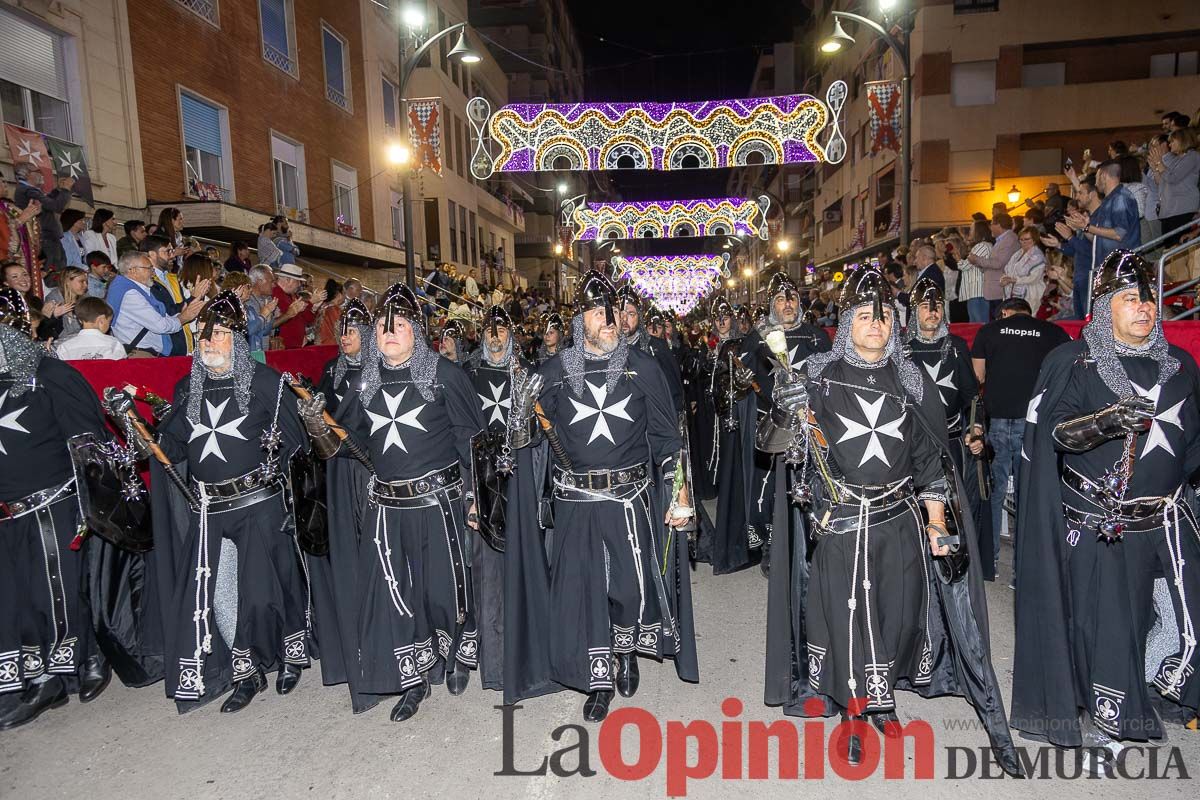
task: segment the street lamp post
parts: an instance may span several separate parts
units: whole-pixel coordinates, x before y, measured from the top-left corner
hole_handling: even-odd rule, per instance
[[[897,40],[880,24],[869,18],[849,12],[832,11],[835,22],[835,33],[821,45],[821,53],[837,53],[847,43],[853,43],[853,38],[846,34],[840,23],[844,20],[852,21],[869,28],[877,34],[897,56],[902,66],[901,93],[901,136],[899,160],[902,169],[901,182],[900,233],[901,244],[908,246],[911,234],[911,190],[912,178],[911,125],[912,77],[908,44],[911,28],[902,24],[903,42]],[[891,6],[892,2],[880,2],[886,11]]]
[[[459,58],[466,64],[478,63],[480,58],[468,45],[466,35],[467,22],[456,23],[432,35],[418,46],[409,57],[405,58],[406,47],[410,39],[415,39],[414,31],[424,26],[424,18],[417,7],[410,4],[404,7],[400,23],[401,27],[399,38],[399,95],[401,115],[400,125],[407,125],[407,109],[406,88],[421,59],[437,41],[457,33],[461,36],[449,56]],[[411,201],[412,187],[411,168],[403,170],[401,195],[403,224],[405,235],[406,282],[415,292],[416,284],[414,243]]]

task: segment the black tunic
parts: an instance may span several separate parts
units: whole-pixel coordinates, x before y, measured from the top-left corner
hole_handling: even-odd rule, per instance
[[[1162,513],[1162,523],[1147,530],[1129,530],[1119,542],[1102,541],[1093,528],[1064,519],[1064,505],[1100,517],[1105,512],[1094,500],[1061,483],[1058,464],[1096,482],[1123,457],[1124,438],[1113,439],[1083,453],[1058,453],[1052,434],[1057,423],[1101,409],[1118,399],[1099,377],[1086,340],[1060,346],[1046,358],[1028,410],[1023,455],[1030,463],[1022,470],[1019,530],[1025,532],[1016,551],[1017,601],[1013,688],[1013,725],[1024,733],[1064,746],[1080,745],[1079,713],[1086,712],[1098,728],[1113,738],[1140,740],[1162,738],[1163,732],[1145,680],[1146,638],[1154,621],[1153,580],[1165,576],[1181,638],[1176,651],[1161,663],[1152,688],[1193,711],[1200,705],[1197,652],[1183,640],[1187,622],[1200,620],[1200,540],[1186,482],[1200,464],[1200,414],[1197,407],[1200,373],[1190,355],[1173,345],[1169,350],[1181,367],[1164,385],[1158,385],[1158,364],[1146,358],[1120,358],[1135,393],[1153,400],[1156,410],[1151,428],[1136,439],[1133,473],[1125,498],[1175,498]]]

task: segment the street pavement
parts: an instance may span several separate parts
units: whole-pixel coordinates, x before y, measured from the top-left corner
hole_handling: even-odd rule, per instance
[[[501,696],[474,686],[457,699],[438,686],[413,720],[397,725],[388,720],[389,701],[360,716],[352,716],[345,687],[323,687],[315,665],[290,697],[277,697],[272,686],[238,715],[221,715],[216,704],[179,717],[159,685],[134,691],[114,683],[95,703],[70,705],[48,713],[35,724],[0,735],[0,800],[55,798],[191,800],[214,798],[533,798],[667,798],[666,746],[656,769],[641,781],[624,781],[611,776],[600,761],[599,726],[587,725],[589,765],[595,776],[495,776],[503,767]],[[1197,793],[1192,780],[1055,779],[1020,781],[1009,778],[981,779],[979,766],[969,778],[947,779],[947,747],[980,749],[988,743],[969,706],[956,697],[925,700],[901,691],[898,700],[901,720],[928,719],[935,739],[934,779],[914,779],[913,746],[909,744],[903,780],[885,780],[880,772],[862,781],[844,780],[826,766],[824,779],[781,780],[774,745],[770,748],[768,779],[729,779],[722,779],[720,765],[712,777],[686,783],[688,798],[762,798],[808,796],[861,799],[867,795],[928,800],[985,796],[989,799],[1055,797],[1121,798],[1182,796]],[[697,685],[680,683],[671,667],[642,660],[642,686],[634,699],[615,698],[613,710],[636,705],[653,714],[662,732],[669,721],[707,720],[720,729],[722,700],[734,696],[745,704],[739,720],[772,723],[783,716],[762,704],[766,582],[756,569],[717,578],[703,564],[692,574],[702,681]],[[555,727],[581,722],[582,695],[566,692],[529,701],[513,714],[513,767],[531,771],[549,754],[579,741],[573,729],[552,740]],[[988,586],[995,667],[1007,699],[1010,682],[1013,629],[1008,546],[1005,542],[1001,579]],[[1161,770],[1173,745],[1189,775],[1200,772],[1200,735],[1171,727],[1171,741],[1157,754]],[[624,758],[632,764],[638,757],[636,728],[623,730]],[[577,751],[562,759],[569,770],[579,764]],[[1149,757],[1140,757],[1131,767],[1147,767]],[[693,763],[698,757],[694,741],[687,753]],[[801,776],[808,769],[801,749]],[[964,771],[960,750],[957,770]]]

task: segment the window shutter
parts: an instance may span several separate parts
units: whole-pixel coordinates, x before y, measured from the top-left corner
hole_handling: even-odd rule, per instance
[[[17,16],[0,10],[0,77],[36,92],[63,100],[66,100],[66,86],[62,66],[61,41],[60,37]]]
[[[202,102],[187,94],[181,94],[184,141],[185,145],[219,157],[223,155],[221,134],[220,113],[219,109],[207,103]]]
[[[382,84],[383,106],[384,120],[386,125],[394,129],[397,127],[397,113],[396,90],[395,86],[387,79],[383,79]]]
[[[284,54],[291,55],[289,44],[288,30],[286,16],[286,0],[260,0],[260,6],[262,22],[262,32],[264,42]]]

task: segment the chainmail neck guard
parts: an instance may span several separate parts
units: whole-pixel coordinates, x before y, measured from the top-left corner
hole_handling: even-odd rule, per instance
[[[775,330],[787,332],[797,329],[803,323],[803,316],[798,309],[796,320],[791,326],[784,326],[778,317],[774,309],[772,301],[772,306],[768,314],[766,321],[761,330],[765,338],[765,334]]]
[[[607,361],[606,372],[606,389],[609,393],[613,392],[621,376],[624,372],[628,357],[629,343],[623,333],[618,333],[618,343],[616,348],[611,354],[600,356],[587,353],[584,347],[585,337],[582,315],[576,315],[572,321],[573,345],[560,351],[564,380],[577,397],[582,397],[584,392],[584,375],[586,368],[585,361]]]
[[[233,380],[235,399],[240,413],[246,414],[248,410],[255,367],[250,351],[247,338],[239,333],[231,333],[232,345],[232,363],[229,371],[221,375],[214,374],[204,365],[198,350],[193,356],[186,416],[194,426],[200,423],[201,402],[204,394],[206,381],[221,382]]]
[[[435,398],[433,387],[437,369],[438,356],[429,346],[420,327],[414,323],[413,328],[413,349],[409,359],[403,364],[393,367],[385,364],[374,334],[366,342],[367,351],[362,360],[362,386],[359,395],[363,408],[367,407],[382,384],[382,371],[386,370],[390,372],[408,368],[411,372],[411,379],[422,398],[427,402],[433,402]]]
[[[348,370],[352,367],[358,367],[362,364],[363,352],[362,348],[366,347],[366,343],[373,332],[368,325],[355,323],[354,327],[359,331],[360,339],[360,350],[356,356],[349,356],[341,352],[335,364],[333,376],[333,386],[337,387],[342,383]]]
[[[837,330],[830,352],[810,354],[805,363],[807,374],[815,380],[827,366],[835,361],[842,360],[856,367],[867,369],[879,369],[891,363],[895,366],[899,379],[905,390],[918,403],[923,400],[923,381],[919,369],[912,361],[904,356],[900,341],[898,326],[893,324],[891,333],[883,358],[876,362],[867,362],[858,355],[850,340],[850,332],[854,311],[868,303],[842,311]],[[896,318],[896,310],[893,304],[889,304],[893,312],[893,323]]]
[[[948,324],[943,316],[932,338],[926,339],[921,336],[919,323],[915,320],[911,320],[910,325],[906,331],[905,342],[918,341],[929,343],[944,341],[949,334]]]
[[[499,361],[493,361],[487,357],[487,346],[486,342],[481,343],[481,346],[471,353],[467,360],[467,364],[473,369],[477,369],[484,364],[497,369],[509,367],[513,361],[513,340],[510,334],[501,358]]]
[[[34,378],[41,360],[47,357],[56,358],[57,356],[47,351],[46,348],[23,333],[5,324],[0,324],[0,374],[7,373],[11,384],[6,388],[11,397],[20,397],[32,387]]]
[[[1084,327],[1082,333],[1103,383],[1119,398],[1125,398],[1135,393],[1126,372],[1119,360],[1120,356],[1150,358],[1159,365],[1157,385],[1165,385],[1179,370],[1180,362],[1169,353],[1169,346],[1163,332],[1161,319],[1157,320],[1147,342],[1143,347],[1137,348],[1119,342],[1113,333],[1111,302],[1117,291],[1096,298],[1093,302],[1091,320]]]

